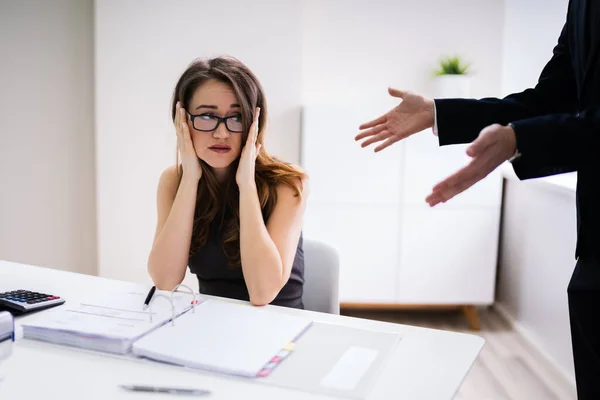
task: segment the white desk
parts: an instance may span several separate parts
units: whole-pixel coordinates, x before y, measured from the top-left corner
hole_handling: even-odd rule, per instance
[[[224,376],[141,360],[98,353],[47,343],[18,339],[11,357],[0,364],[0,373],[5,378],[0,384],[0,398],[101,399],[157,399],[178,397],[125,392],[118,388],[118,384],[141,383],[174,386],[181,385],[205,388],[212,391],[211,399],[329,399],[330,397],[309,394],[231,378]],[[300,313],[317,321],[380,331],[401,332],[403,337],[370,391],[367,399],[440,400],[452,399],[484,344],[484,340],[477,336],[319,313],[271,306],[266,306],[275,312]],[[78,302],[85,298],[86,290],[93,287],[128,290],[148,290],[141,285],[55,270],[0,261],[0,291],[19,288],[35,290],[59,295],[69,302]],[[36,318],[36,314],[16,318],[18,335],[21,323],[30,318]]]

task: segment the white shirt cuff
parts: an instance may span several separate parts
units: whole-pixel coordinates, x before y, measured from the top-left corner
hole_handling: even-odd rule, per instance
[[[438,136],[437,118],[437,113],[435,104],[435,100],[433,101],[434,111],[434,121],[433,132],[435,136]]]

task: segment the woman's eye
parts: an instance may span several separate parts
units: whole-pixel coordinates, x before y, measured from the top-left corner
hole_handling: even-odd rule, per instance
[[[235,115],[230,118],[235,122],[241,122],[241,115]]]
[[[209,120],[215,117],[211,114],[201,114],[199,117],[204,120]]]

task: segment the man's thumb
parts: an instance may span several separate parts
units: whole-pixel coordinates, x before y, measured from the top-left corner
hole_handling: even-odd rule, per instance
[[[484,141],[479,138],[478,138],[468,147],[466,152],[469,157],[474,157],[481,153],[481,152],[486,146],[484,145]]]
[[[394,97],[401,98],[402,98],[405,96],[405,92],[398,89],[396,89],[389,87],[388,90],[389,94]]]

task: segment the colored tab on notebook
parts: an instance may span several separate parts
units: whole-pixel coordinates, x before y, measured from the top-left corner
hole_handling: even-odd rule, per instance
[[[279,351],[269,362],[257,375],[257,377],[266,377],[290,354],[292,350],[295,346],[295,342],[290,342]]]
[[[295,345],[295,343],[293,342],[288,343],[285,347],[284,345],[283,350],[292,351]]]

